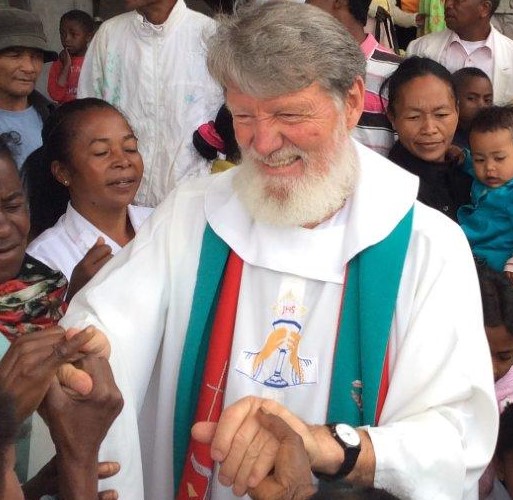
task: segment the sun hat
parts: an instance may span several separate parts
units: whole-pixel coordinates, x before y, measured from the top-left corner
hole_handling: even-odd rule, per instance
[[[14,8],[0,8],[0,51],[12,47],[23,47],[39,49],[43,51],[44,57],[44,62],[55,61],[58,57],[57,53],[48,49],[47,39],[44,32],[42,23],[39,17],[31,12]]]

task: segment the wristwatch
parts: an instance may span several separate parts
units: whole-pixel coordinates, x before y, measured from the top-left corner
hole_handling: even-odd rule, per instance
[[[314,472],[315,476],[322,480],[330,481],[342,479],[348,475],[353,469],[356,463],[361,450],[361,441],[358,432],[352,427],[346,424],[340,423],[334,423],[326,425],[332,436],[343,449],[344,451],[344,459],[338,471],[332,475]]]

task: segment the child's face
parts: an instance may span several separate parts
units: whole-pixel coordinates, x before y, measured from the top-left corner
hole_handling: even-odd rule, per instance
[[[501,129],[491,132],[479,132],[475,131],[471,132],[469,141],[473,159],[475,173],[477,178],[484,184],[493,188],[500,187],[513,178],[513,135],[509,129]]]
[[[65,19],[60,26],[60,36],[61,42],[64,48],[67,49],[70,55],[81,56],[85,54],[89,41],[91,40],[92,34],[87,32],[84,28],[82,24],[74,20],[69,20]]]
[[[496,381],[503,377],[509,370],[513,364],[513,334],[509,333],[504,325],[498,325],[500,326],[493,327],[485,326],[486,333],[493,363],[494,379]]]
[[[470,77],[466,79],[466,85],[458,92],[459,106],[459,126],[466,129],[479,110],[485,107],[490,107],[493,103],[493,89],[491,83],[487,78],[477,77]]]

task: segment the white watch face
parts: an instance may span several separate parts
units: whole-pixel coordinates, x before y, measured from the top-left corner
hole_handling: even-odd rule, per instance
[[[350,426],[346,424],[337,424],[335,428],[336,432],[342,441],[343,441],[349,446],[355,447],[360,445],[360,437],[358,433],[355,429]]]

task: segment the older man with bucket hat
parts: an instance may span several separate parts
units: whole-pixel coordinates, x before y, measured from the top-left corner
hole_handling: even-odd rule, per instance
[[[44,63],[56,60],[58,56],[56,52],[49,50],[42,23],[38,16],[30,12],[13,8],[1,8],[0,13],[0,133],[9,132],[15,132],[19,138],[16,160],[20,168],[28,155],[42,144],[41,133],[43,123],[50,113],[52,106],[50,102],[34,89],[41,72]]]

